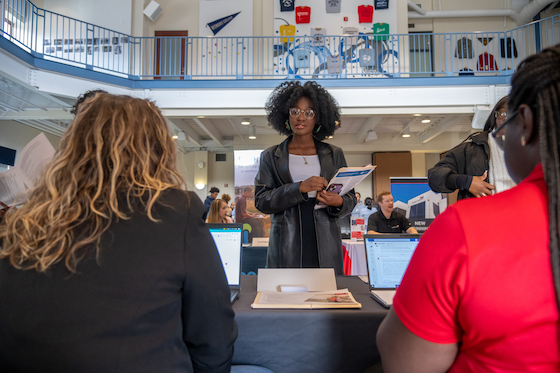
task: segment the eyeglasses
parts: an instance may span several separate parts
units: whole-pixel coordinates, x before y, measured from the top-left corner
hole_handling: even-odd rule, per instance
[[[497,127],[492,131],[492,135],[496,140],[497,145],[503,150],[505,141],[505,133],[499,134],[504,129],[506,125],[512,121],[518,114],[518,113],[517,109],[511,116],[504,121],[501,125]]]
[[[289,111],[289,115],[292,117],[297,119],[300,115],[302,113],[303,113],[305,119],[310,119],[314,118],[315,114],[315,112],[311,109],[301,110],[297,108],[290,108]]]
[[[505,120],[507,117],[507,112],[496,111],[495,113],[494,111],[494,116],[496,119],[500,119]]]

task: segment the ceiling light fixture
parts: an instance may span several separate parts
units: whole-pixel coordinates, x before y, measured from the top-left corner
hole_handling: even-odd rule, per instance
[[[426,118],[420,121],[423,123],[429,123],[432,121],[428,118]]]
[[[172,138],[173,140],[177,140],[179,136],[177,135],[179,134],[175,133],[172,135]]]
[[[256,132],[254,127],[252,125],[249,130],[249,134],[248,138],[253,140],[256,139]]]
[[[410,133],[409,126],[408,126],[404,128],[401,136],[404,138],[409,138],[411,136]]]
[[[199,190],[200,190],[204,189],[206,185],[204,183],[200,182],[196,184],[195,187]]]
[[[250,119],[248,118],[244,118],[241,120],[241,124],[244,125],[250,125]]]
[[[421,114],[413,114],[414,118],[415,117],[421,116]]]

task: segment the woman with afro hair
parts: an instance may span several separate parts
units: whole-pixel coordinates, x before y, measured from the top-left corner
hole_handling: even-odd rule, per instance
[[[297,81],[283,82],[274,90],[268,99],[266,106],[269,124],[279,132],[289,136],[281,144],[270,147],[261,154],[259,170],[255,180],[255,205],[262,213],[271,214],[271,226],[267,262],[267,268],[311,268],[315,267],[334,268],[337,274],[343,274],[343,261],[339,218],[350,214],[356,204],[356,198],[353,190],[342,196],[336,193],[324,190],[330,179],[334,176],[338,169],[347,165],[341,148],[320,141],[333,134],[340,125],[340,114],[338,105],[332,96],[318,84],[310,81],[303,84]],[[327,207],[315,209],[315,205],[321,201]]]

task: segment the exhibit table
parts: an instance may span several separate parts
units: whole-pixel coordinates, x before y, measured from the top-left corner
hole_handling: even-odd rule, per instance
[[[342,242],[343,250],[346,250],[347,255],[350,262],[349,266],[345,262],[345,274],[355,276],[363,275],[367,275],[367,265],[364,242],[363,239],[356,241],[352,241],[348,239],[343,239]],[[347,268],[350,267],[350,273],[348,273]]]
[[[337,285],[339,289],[348,288],[358,302],[362,304],[362,309],[298,310],[274,310],[252,309],[250,306],[256,295],[257,276],[242,276],[240,297],[233,305],[235,316],[239,331],[239,335],[235,343],[233,360],[233,364],[246,364],[263,366],[276,373],[331,372],[357,373],[381,362],[375,341],[377,329],[388,311],[370,297],[368,285],[356,277],[337,276]]]

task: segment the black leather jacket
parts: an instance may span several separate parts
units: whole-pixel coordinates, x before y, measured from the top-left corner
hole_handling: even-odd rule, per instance
[[[266,149],[261,155],[259,171],[255,179],[255,205],[262,213],[271,214],[271,228],[267,259],[267,268],[300,268],[302,263],[301,236],[301,212],[299,205],[308,199],[299,190],[299,183],[294,183],[290,174],[288,145],[292,138],[291,136],[280,144]],[[343,275],[343,261],[340,225],[338,219],[351,213],[357,201],[353,189],[343,196],[343,204],[340,208],[330,207],[314,210],[314,216],[320,267],[327,268],[331,267],[335,269],[336,274]],[[321,168],[321,176],[328,180],[332,178],[338,169],[347,166],[343,152],[340,148],[315,139],[315,144]]]
[[[478,176],[483,175],[485,171],[489,170],[489,163],[490,151],[488,141],[488,132],[482,132],[473,135],[457,146],[447,152],[446,156],[439,161],[435,166],[428,170],[428,182],[431,189],[436,192],[443,193],[451,193],[459,189],[457,200],[475,196],[467,190],[471,184],[473,176]]]

